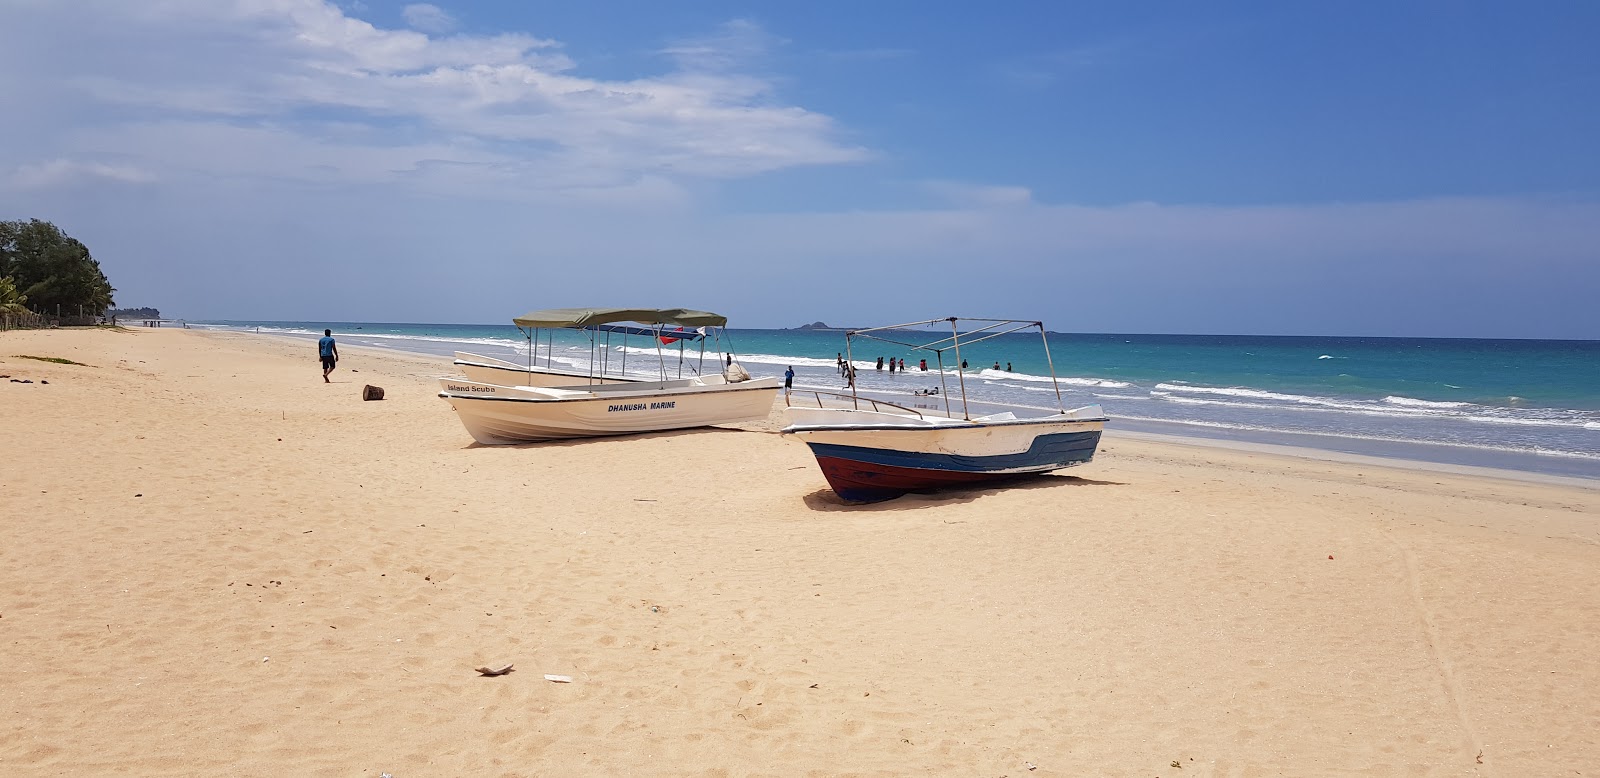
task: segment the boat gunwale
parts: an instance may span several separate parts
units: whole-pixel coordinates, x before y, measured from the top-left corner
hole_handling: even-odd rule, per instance
[[[902,431],[925,432],[937,430],[975,429],[987,427],[1018,426],[1048,423],[1110,423],[1110,417],[1070,418],[1060,418],[1063,414],[1057,414],[1052,416],[1002,420],[980,421],[976,420],[952,419],[952,423],[936,423],[924,425],[866,424],[791,424],[780,430],[780,434],[793,434],[822,431]]]
[[[506,402],[553,403],[560,402],[611,401],[622,401],[639,398],[594,396],[591,392],[591,396],[559,398],[485,396],[439,391],[437,396],[441,398]],[[777,391],[782,387],[777,385],[765,387],[704,388],[693,391],[672,391],[640,396],[645,398],[656,397],[676,397],[703,394],[723,394],[733,392],[760,391]],[[510,389],[525,389],[525,387],[502,387]],[[544,388],[563,388],[561,387],[542,387]],[[534,387],[535,392],[541,387]]]

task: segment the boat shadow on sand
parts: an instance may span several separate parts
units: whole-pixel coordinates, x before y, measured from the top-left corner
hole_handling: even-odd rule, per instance
[[[911,492],[887,500],[863,503],[843,500],[830,488],[819,489],[804,496],[803,501],[813,511],[890,511],[927,509],[943,505],[973,502],[981,497],[1007,491],[1096,486],[1127,486],[1125,482],[1091,479],[1078,476],[1050,474],[1020,476],[1003,481],[993,482],[979,486],[956,486]]]

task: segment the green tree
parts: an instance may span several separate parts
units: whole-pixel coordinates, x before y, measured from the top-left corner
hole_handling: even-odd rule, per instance
[[[0,277],[0,314],[20,314],[27,311],[24,304],[27,298],[17,290],[17,286],[11,276]]]
[[[0,222],[0,276],[10,277],[21,294],[36,310],[48,313],[58,310],[76,313],[80,305],[85,313],[99,314],[112,305],[115,291],[86,247],[49,222],[33,219],[27,221]]]

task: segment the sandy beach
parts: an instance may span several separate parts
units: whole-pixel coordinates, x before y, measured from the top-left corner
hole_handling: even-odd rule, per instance
[[[0,373],[35,383],[0,382],[0,711],[0,775],[415,776],[493,775],[1432,776],[1600,775],[1600,489],[1139,439],[1109,432],[1095,463],[1007,488],[915,495],[872,506],[843,506],[830,493],[803,443],[773,433],[777,424],[519,447],[476,447],[433,387],[448,360],[348,347],[330,386],[322,382],[313,343],[244,334],[171,330],[0,333]],[[472,668],[508,663],[514,672],[486,679]],[[386,389],[384,402],[361,401],[367,383]],[[81,367],[14,356],[70,358]]]

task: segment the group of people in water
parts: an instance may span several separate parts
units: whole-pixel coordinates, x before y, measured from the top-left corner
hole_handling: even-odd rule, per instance
[[[886,364],[888,371],[891,375],[897,371],[904,373],[909,370],[903,358],[886,357],[878,356],[876,360],[875,370],[884,371]],[[855,386],[856,368],[839,352],[836,357],[837,368],[841,378],[845,380],[847,388]],[[920,359],[917,365],[917,370],[921,372],[929,371],[926,359]],[[1005,363],[1005,372],[1012,372],[1012,363]],[[961,364],[962,371],[968,369],[968,362],[964,359]],[[1000,362],[996,361],[992,369],[1001,370]]]
[[[897,370],[904,373],[908,369],[904,359],[887,358],[880,356],[876,360],[876,370],[884,371],[886,363],[888,371],[892,374]],[[842,378],[852,378],[854,367],[848,363],[841,352],[836,355],[837,366]],[[926,359],[920,359],[918,365],[917,370],[924,372],[928,370]],[[1006,362],[1004,372],[1013,372],[1012,363]],[[967,360],[962,360],[961,365],[962,370],[970,369]],[[996,361],[992,368],[997,371],[1001,370],[1000,362]]]
[[[887,358],[880,356],[876,358],[876,365],[875,369],[880,371],[884,370],[886,365],[889,372],[893,374],[897,370],[905,373],[908,369],[904,359]],[[836,360],[841,377],[848,379],[852,378],[854,373],[854,367],[845,360],[842,353],[837,354]],[[918,366],[919,371],[927,371],[927,364],[925,359],[919,361]]]

